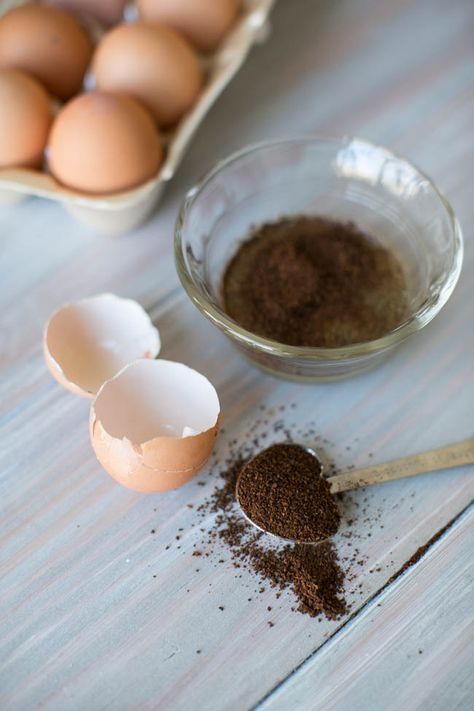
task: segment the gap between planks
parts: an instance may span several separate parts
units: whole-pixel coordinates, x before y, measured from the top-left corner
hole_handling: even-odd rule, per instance
[[[387,595],[399,584],[401,579],[414,573],[420,564],[424,562],[434,547],[442,544],[456,525],[460,524],[468,517],[474,513],[474,502],[471,502],[430,538],[421,548],[425,548],[422,554],[406,569],[405,564],[380,588],[356,611],[330,636],[316,649],[270,690],[252,707],[252,711],[262,710],[270,707],[266,704],[271,704],[273,697],[283,690],[290,683],[322,654],[326,647],[340,638],[362,617],[375,607],[382,595]],[[414,553],[413,559],[418,554]]]

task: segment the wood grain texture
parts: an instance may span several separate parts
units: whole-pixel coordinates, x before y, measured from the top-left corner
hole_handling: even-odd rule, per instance
[[[20,208],[0,208],[0,507],[0,706],[4,709],[46,708],[51,709],[248,709],[262,699],[310,656],[326,653],[324,643],[345,621],[321,623],[291,612],[291,598],[283,596],[277,605],[272,592],[254,596],[255,582],[249,575],[237,580],[231,564],[216,566],[214,557],[196,564],[190,553],[200,536],[187,503],[197,505],[214,484],[218,464],[202,473],[206,488],[193,483],[174,493],[144,497],[119,488],[96,463],[87,436],[88,403],[60,390],[47,373],[41,357],[41,330],[50,312],[65,301],[108,290],[140,300],[159,326],[164,346],[161,356],[186,362],[210,377],[221,395],[225,432],[215,449],[218,462],[225,458],[230,440],[244,441],[263,404],[266,410],[286,405],[284,413],[275,412],[296,435],[311,424],[331,443],[325,452],[341,467],[381,462],[472,437],[474,402],[474,202],[472,167],[474,163],[474,6],[466,0],[341,0],[280,0],[274,14],[272,40],[258,49],[208,117],[154,220],[133,234],[119,239],[95,238],[51,203],[33,200]],[[177,282],[172,255],[173,224],[183,191],[218,159],[248,143],[291,133],[359,134],[403,152],[439,182],[453,204],[465,231],[466,255],[461,281],[448,305],[428,329],[401,348],[378,370],[353,380],[330,385],[308,386],[279,382],[251,368],[190,305]],[[362,563],[348,593],[354,615],[345,630],[358,626],[357,613],[419,547],[470,504],[474,495],[474,473],[467,467],[355,492],[346,512],[353,517]],[[462,677],[464,657],[454,654],[447,683]],[[445,645],[444,628],[432,636],[431,649]],[[370,602],[365,609],[377,619],[380,609]],[[342,556],[350,551],[343,537],[338,543]],[[369,538],[365,518],[376,520]],[[411,614],[408,598],[404,597],[405,615]],[[177,528],[184,529],[177,549]],[[362,517],[355,504],[367,507]],[[267,606],[273,606],[270,628]]]
[[[429,554],[380,595],[359,616],[356,624],[347,626],[331,640],[259,708],[263,711],[274,711],[299,708],[315,711],[321,709],[344,711],[362,711],[373,708],[395,711],[402,708],[416,708],[440,711],[472,708],[472,677],[474,670],[474,568],[472,554],[474,543],[474,507],[470,508],[439,542],[435,543]]]

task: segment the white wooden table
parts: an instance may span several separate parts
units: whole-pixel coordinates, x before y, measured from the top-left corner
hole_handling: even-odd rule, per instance
[[[290,611],[291,598],[284,596],[276,603],[271,591],[248,603],[250,575],[236,582],[231,564],[216,567],[214,558],[201,559],[199,575],[190,553],[199,533],[188,527],[193,514],[187,503],[199,503],[215,482],[215,469],[205,471],[206,488],[191,484],[167,495],[141,496],[120,488],[101,470],[90,449],[87,425],[88,403],[63,392],[46,373],[41,354],[41,331],[48,313],[67,300],[109,290],[140,300],[161,328],[164,357],[184,361],[208,375],[219,389],[226,432],[217,444],[217,458],[225,457],[228,439],[241,438],[263,407],[297,404],[282,415],[293,432],[314,420],[317,431],[336,445],[330,452],[340,466],[386,460],[474,435],[474,4],[469,0],[281,0],[274,13],[272,41],[258,48],[209,116],[154,220],[135,233],[118,239],[98,238],[74,222],[55,205],[40,201],[0,210],[0,315],[1,349],[0,708],[20,710],[38,708],[67,710],[138,709],[192,710],[240,709],[437,710],[471,709],[474,692],[473,467],[442,472],[357,492],[378,521],[368,538],[362,516],[354,523],[364,563],[350,589],[361,583],[361,595],[348,593],[353,609],[343,621],[322,623]],[[253,370],[190,305],[175,276],[172,254],[173,223],[182,194],[215,160],[250,142],[273,137],[315,132],[360,135],[403,152],[441,184],[465,228],[466,256],[461,280],[448,306],[430,327],[375,372],[339,384],[306,386],[280,382]],[[414,552],[448,524],[447,529],[414,566],[385,586]],[[164,549],[182,527],[181,548]],[[269,628],[267,606],[272,604],[274,627]]]

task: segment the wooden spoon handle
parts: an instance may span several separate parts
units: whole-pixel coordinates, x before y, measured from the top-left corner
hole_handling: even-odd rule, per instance
[[[474,438],[434,450],[366,468],[338,474],[328,479],[333,493],[359,488],[378,483],[405,478],[440,469],[447,469],[467,464],[474,463]]]

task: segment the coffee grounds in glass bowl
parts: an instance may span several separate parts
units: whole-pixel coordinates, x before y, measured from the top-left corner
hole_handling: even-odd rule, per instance
[[[407,283],[401,262],[393,252],[351,222],[339,222],[320,217],[290,217],[258,227],[242,244],[227,266],[222,280],[222,299],[224,311],[238,324],[250,332],[290,346],[333,348],[369,341],[385,336],[403,323],[409,312]]]
[[[314,543],[332,536],[337,532],[340,522],[339,510],[331,494],[329,484],[321,475],[321,466],[319,460],[312,454],[299,445],[290,443],[274,444],[257,454],[242,470],[239,479],[238,495],[242,509],[252,522],[265,531],[287,539],[302,543]]]

